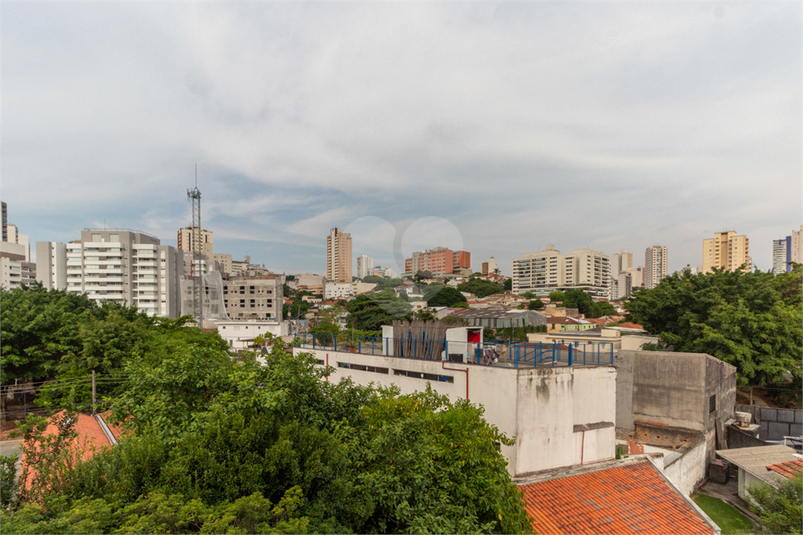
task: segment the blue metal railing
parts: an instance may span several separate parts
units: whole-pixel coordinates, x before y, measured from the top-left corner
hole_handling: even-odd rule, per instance
[[[555,366],[581,366],[613,364],[614,348],[611,342],[558,342],[552,343],[530,342],[509,342],[493,344],[485,344],[481,347],[469,342],[459,342],[446,340],[434,342],[422,339],[356,336],[344,334],[308,333],[298,333],[302,348],[322,349],[380,356],[392,356],[423,360],[448,360],[453,353],[472,364],[483,364],[483,349],[494,348],[497,360],[494,364],[500,366],[511,366],[515,368]],[[468,352],[469,345],[473,347],[473,353]],[[407,354],[394,354],[398,352]]]

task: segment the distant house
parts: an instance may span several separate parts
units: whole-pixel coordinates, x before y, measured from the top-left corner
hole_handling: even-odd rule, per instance
[[[716,455],[738,467],[738,495],[745,500],[749,493],[749,489],[751,485],[765,484],[776,487],[785,480],[793,477],[800,472],[803,467],[803,458],[792,448],[781,445],[769,445],[725,450],[717,450]]]
[[[550,317],[546,318],[548,333],[567,332],[578,332],[593,329],[597,327],[595,324],[588,321],[566,316],[559,316],[557,317]]]
[[[591,533],[616,535],[635,534],[661,534],[674,535],[721,534],[720,529],[693,501],[682,494],[661,473],[655,465],[644,457],[636,457],[623,461],[608,461],[589,466],[574,467],[555,473],[536,476],[529,482],[518,487],[524,492],[523,502],[536,533],[561,534]]]

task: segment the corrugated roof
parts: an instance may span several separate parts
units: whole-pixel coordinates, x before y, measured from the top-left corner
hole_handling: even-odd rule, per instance
[[[797,460],[796,451],[792,448],[782,445],[768,445],[752,447],[723,450],[716,450],[716,454],[720,457],[757,477],[762,480],[772,484],[776,484],[781,481],[780,476],[777,472],[768,469],[769,466]]]
[[[785,477],[790,479],[801,473],[803,470],[803,459],[797,459],[797,460],[778,463],[767,466],[767,469],[776,472]]]
[[[714,530],[709,520],[703,516],[663,478],[649,461],[645,461],[521,486],[524,493],[525,508],[530,516],[536,533],[549,534],[574,534],[583,533],[606,534],[664,534],[668,535],[713,534]]]

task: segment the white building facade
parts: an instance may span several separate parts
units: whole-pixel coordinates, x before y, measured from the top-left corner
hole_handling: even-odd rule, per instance
[[[656,246],[648,247],[645,252],[644,280],[643,282],[645,289],[652,289],[659,284],[662,279],[666,277],[667,273],[667,247],[657,245]]]
[[[58,290],[66,290],[67,286],[66,251],[66,244],[55,242],[36,242],[36,253],[37,265],[36,280],[42,284],[44,288]]]
[[[551,291],[575,288],[583,290],[595,297],[610,298],[611,276],[610,258],[601,252],[584,249],[575,250],[569,255],[563,255],[550,244],[544,251],[526,254],[521,258],[513,259],[512,291],[518,294],[528,291],[540,296],[548,295]]]

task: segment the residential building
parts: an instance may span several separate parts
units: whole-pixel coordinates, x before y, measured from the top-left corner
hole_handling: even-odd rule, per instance
[[[213,254],[212,256],[213,260],[217,262],[220,266],[221,272],[225,275],[232,274],[233,270],[233,258],[231,254]]]
[[[284,276],[276,274],[264,275],[257,275],[235,276],[223,281],[223,295],[226,314],[232,320],[267,320],[277,322],[282,322],[283,292]]]
[[[735,231],[716,232],[714,238],[703,240],[703,273],[709,273],[715,268],[723,269],[730,271],[741,269],[746,272],[752,271],[752,261],[749,255],[749,239],[743,235],[737,235]]]
[[[30,262],[31,257],[29,239],[28,235],[21,234],[17,226],[12,224],[7,224],[7,230],[8,242],[18,244],[24,246],[25,262]]]
[[[784,445],[765,445],[751,447],[717,450],[715,454],[738,468],[737,482],[738,496],[743,499],[748,499],[750,486],[768,485],[776,488],[784,481],[800,473],[803,463],[796,450]]]
[[[22,262],[21,267],[21,285],[31,286],[35,284],[36,280],[37,264],[33,262]]]
[[[405,260],[405,273],[414,274],[419,271],[426,271],[430,272],[434,275],[451,274],[456,272],[459,268],[470,269],[471,263],[470,252],[464,251],[456,251],[443,247],[435,247],[435,248],[419,252],[413,252],[411,258]]]
[[[617,253],[613,254],[611,258],[611,277],[614,278],[623,272],[626,272],[633,268],[632,254],[623,249],[622,249]]]
[[[199,254],[210,257],[213,257],[213,232],[200,228],[190,226],[178,230],[177,235],[177,248],[183,251],[194,252],[193,245],[197,243]]]
[[[19,244],[7,242],[0,242],[0,286],[7,290],[12,290],[21,287],[22,283],[22,266],[25,261],[25,247]]]
[[[498,264],[495,261],[494,257],[490,257],[488,261],[482,263],[481,271],[482,275],[486,275],[495,273],[499,268]]]
[[[646,249],[645,255],[644,278],[644,287],[647,289],[653,289],[667,274],[667,247],[656,245]]]
[[[773,240],[773,273],[791,272],[792,267],[790,263],[803,263],[803,244],[800,242],[803,237],[803,224],[800,231],[793,231],[792,235],[778,240]]]
[[[8,222],[7,219],[7,203],[3,201],[0,201],[1,210],[2,214],[2,242],[8,242],[7,229]]]
[[[351,298],[355,295],[354,289],[352,283],[336,283],[327,281],[324,286],[324,299],[329,300],[335,300]]]
[[[521,258],[513,259],[512,291],[518,294],[528,291],[540,296],[547,295],[555,290],[580,289],[595,297],[608,298],[611,290],[611,270],[609,257],[600,252],[587,249],[574,250],[571,255],[563,255],[550,243],[544,251],[526,254]]]
[[[218,333],[228,344],[233,349],[246,349],[253,346],[255,337],[271,334],[275,336],[286,336],[290,334],[290,326],[289,322],[282,321],[258,320],[226,320],[216,322],[216,326]]]
[[[397,278],[397,272],[393,269],[389,267],[387,269],[386,267],[382,273],[383,276],[387,278]]]
[[[358,278],[362,279],[369,275],[373,272],[373,259],[366,254],[362,254],[356,261],[357,273]]]
[[[167,317],[176,317],[180,314],[181,298],[180,277],[183,270],[183,261],[181,253],[171,246],[161,245],[159,238],[143,232],[126,229],[84,229],[81,234],[81,238],[66,245],[67,292],[86,293],[90,299],[98,301],[112,301],[135,307],[149,314]]]
[[[337,228],[332,228],[327,238],[327,269],[326,280],[334,282],[346,282],[350,283],[352,280],[352,239],[350,233],[344,233]]]
[[[66,246],[62,243],[52,242],[36,242],[36,255],[37,261],[36,280],[42,284],[45,289],[65,290],[67,286]]]
[[[703,534],[720,535],[721,530],[698,506],[664,475],[649,456],[639,455],[624,459],[571,467],[560,471],[536,475],[520,482],[525,509],[531,518],[534,533],[588,533],[612,535],[655,533],[670,535],[698,535]]]

